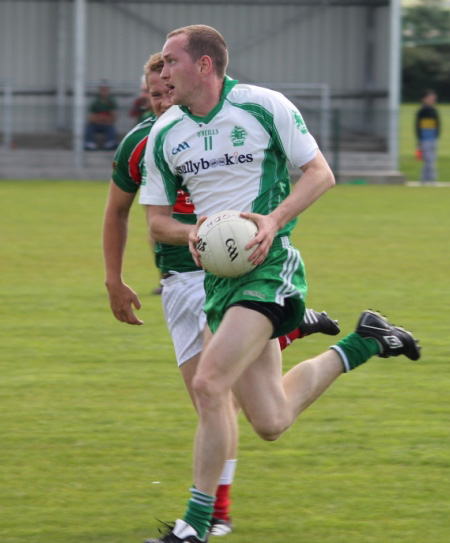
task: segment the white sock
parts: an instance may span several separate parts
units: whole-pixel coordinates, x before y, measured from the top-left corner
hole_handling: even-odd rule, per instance
[[[219,481],[219,485],[228,485],[233,483],[236,467],[237,463],[237,459],[230,459],[225,462],[225,464]]]

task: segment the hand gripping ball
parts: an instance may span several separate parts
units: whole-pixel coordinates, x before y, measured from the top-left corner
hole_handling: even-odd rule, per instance
[[[231,210],[227,210],[213,214],[201,224],[197,234],[199,239],[197,246],[200,256],[201,263],[204,269],[217,276],[231,278],[243,275],[251,271],[256,266],[247,259],[256,248],[256,246],[246,251],[245,246],[257,235],[258,229],[256,225],[252,220],[241,217],[239,211]]]

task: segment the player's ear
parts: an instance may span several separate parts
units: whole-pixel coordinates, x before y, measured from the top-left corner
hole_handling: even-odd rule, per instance
[[[213,71],[213,63],[211,58],[207,55],[203,55],[198,61],[199,65],[199,71],[202,76],[207,75]]]

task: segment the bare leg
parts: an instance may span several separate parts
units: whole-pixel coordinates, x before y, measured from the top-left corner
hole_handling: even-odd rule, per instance
[[[228,408],[229,409],[228,414],[229,420],[228,422],[230,430],[230,442],[226,460],[227,459],[236,459],[238,451],[238,432],[237,417],[238,407],[236,402],[232,396]],[[195,375],[200,357],[200,353],[181,365],[180,370],[183,377],[186,388],[191,398],[192,403],[197,411],[195,396],[193,391],[192,382]],[[212,335],[208,328],[205,332],[205,345],[210,340]]]
[[[265,440],[275,440],[294,422],[297,416],[320,396],[343,371],[343,365],[340,356],[334,351],[330,350],[313,359],[300,363],[282,377],[280,348],[277,340],[268,341],[273,329],[269,320],[260,313],[241,307],[232,307],[227,312],[218,330],[203,352],[194,381],[194,390],[199,412],[199,423],[195,446],[195,482],[197,489],[207,494],[213,494],[231,441],[231,432],[228,413],[232,390],[255,431]]]
[[[282,383],[291,408],[294,419],[326,391],[331,384],[343,373],[344,369],[342,361],[339,355],[333,350],[329,350],[314,358],[305,361],[298,364],[288,371],[283,378]]]
[[[268,319],[259,313],[240,307],[232,307],[226,314],[218,330],[204,349],[193,383],[199,415],[199,423],[195,443],[195,456],[194,479],[196,488],[200,491],[213,496],[233,438],[233,429],[230,423],[230,408],[232,400],[231,387],[245,369],[260,355],[272,332],[272,326]]]

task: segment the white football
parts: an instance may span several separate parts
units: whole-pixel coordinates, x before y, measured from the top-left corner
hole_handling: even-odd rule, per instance
[[[245,247],[257,234],[258,230],[256,224],[251,220],[241,217],[239,211],[231,210],[226,210],[212,215],[201,224],[197,234],[199,239],[197,246],[200,256],[201,263],[204,269],[217,276],[231,278],[243,275],[254,269],[255,265],[247,259],[251,255],[257,246],[245,251]]]

